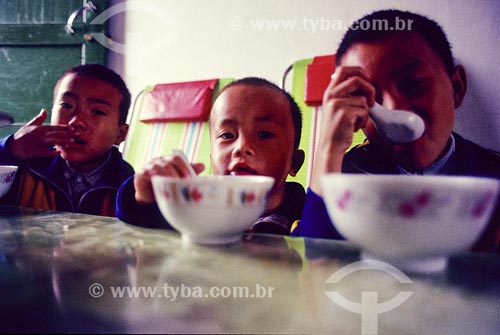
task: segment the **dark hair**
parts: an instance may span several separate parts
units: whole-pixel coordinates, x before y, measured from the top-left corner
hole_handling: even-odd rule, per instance
[[[265,79],[257,77],[246,77],[234,81],[225,86],[217,95],[216,99],[227,89],[234,86],[241,85],[251,85],[267,87],[273,89],[284,96],[287,99],[293,123],[295,133],[294,140],[294,148],[298,149],[300,143],[302,126],[302,115],[301,111],[299,107],[291,95],[286,91],[281,88],[275,84]]]
[[[443,63],[448,74],[451,76],[454,68],[454,63],[450,44],[441,26],[434,21],[422,15],[410,12],[390,9],[378,11],[371,13],[352,23],[348,30],[345,34],[336,52],[336,65],[340,65],[342,58],[347,51],[354,43],[363,42],[379,41],[392,35],[405,32],[412,31],[418,32],[423,38],[431,49],[436,53]],[[369,25],[370,29],[358,29],[362,27],[362,23],[365,27]],[[398,24],[404,23],[405,27],[398,27]],[[380,26],[384,24],[385,29]]]
[[[100,64],[87,64],[83,65],[80,65],[67,69],[59,78],[55,86],[56,91],[61,80],[68,74],[76,74],[93,78],[107,83],[113,86],[121,93],[122,97],[119,107],[119,124],[121,125],[126,122],[128,112],[131,102],[131,95],[123,79],[116,73],[110,69]]]

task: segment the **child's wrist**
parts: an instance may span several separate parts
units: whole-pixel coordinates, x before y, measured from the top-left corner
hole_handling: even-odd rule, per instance
[[[16,148],[14,140],[14,136],[10,136],[7,140],[5,144],[5,152],[10,156],[13,158],[20,160],[24,159],[23,158],[21,155],[20,157],[18,151]]]
[[[144,195],[139,192],[136,192],[135,195],[135,199],[137,203],[146,205],[148,204],[152,204],[156,202],[154,196]]]

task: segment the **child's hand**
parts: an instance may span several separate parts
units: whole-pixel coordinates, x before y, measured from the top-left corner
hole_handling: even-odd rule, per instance
[[[43,124],[47,117],[47,111],[43,108],[38,115],[19,129],[8,143],[6,151],[17,159],[24,160],[35,158],[58,156],[59,152],[50,149],[55,145],[65,145],[74,141],[74,137],[79,135],[68,126],[64,125],[53,126],[49,125],[45,126]]]
[[[157,175],[181,178],[186,178],[190,177],[189,169],[181,158],[177,156],[164,156],[155,158],[148,163],[141,171],[137,172],[134,177],[135,195],[136,201],[143,203],[151,203],[155,202],[155,199],[151,181],[151,177]],[[205,168],[204,163],[196,163],[192,165],[197,174],[201,173]]]
[[[359,67],[347,67],[341,66],[336,69],[331,81],[324,93],[323,97],[321,131],[310,187],[316,193],[321,194],[321,190],[319,186],[319,176],[325,173],[337,172],[341,171],[342,163],[345,152],[352,143],[353,133],[365,126],[368,119],[368,108],[374,104],[375,98],[375,89],[371,83],[367,74]]]

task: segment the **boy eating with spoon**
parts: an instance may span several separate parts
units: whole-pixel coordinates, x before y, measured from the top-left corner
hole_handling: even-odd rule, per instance
[[[250,77],[238,80],[225,87],[216,98],[210,116],[211,161],[214,175],[262,175],[274,177],[275,183],[269,195],[264,215],[252,226],[251,231],[258,232],[280,234],[289,234],[292,222],[301,217],[305,194],[301,184],[286,181],[287,175],[296,175],[304,160],[304,152],[298,149],[300,140],[302,120],[300,110],[291,96],[280,88],[264,79]],[[139,171],[122,186],[118,194],[117,216],[124,221],[142,226],[154,228],[171,228],[163,218],[157,207],[151,184],[151,176],[158,175],[185,178],[191,177],[188,167],[179,155],[155,158]],[[192,164],[198,174],[204,170],[203,164]]]
[[[452,132],[454,125],[455,111],[462,103],[467,87],[465,70],[462,66],[454,64],[450,46],[445,34],[437,23],[421,15],[395,10],[383,10],[363,17],[360,21],[373,23],[384,19],[390,25],[399,20],[405,20],[408,30],[359,30],[353,25],[346,33],[337,51],[336,58],[337,68],[324,94],[322,127],[316,160],[302,220],[294,230],[292,235],[328,238],[342,238],[330,221],[322,197],[319,178],[322,174],[334,172],[382,174],[462,175],[491,177],[500,179],[500,155],[477,145]],[[423,119],[426,129],[420,138],[410,143],[400,144],[390,141],[379,134],[368,116],[368,110],[376,101],[387,108],[411,111]],[[491,223],[473,249],[481,251],[494,251],[498,246],[500,240],[499,205]],[[367,137],[366,142],[345,154],[352,141],[353,133],[362,128]]]

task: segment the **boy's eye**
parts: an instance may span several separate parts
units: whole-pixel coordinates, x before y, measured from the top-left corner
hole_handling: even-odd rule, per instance
[[[107,114],[104,111],[96,109],[94,109],[93,111],[92,109],[92,114],[94,115],[98,115],[103,116]]]
[[[260,138],[267,139],[275,137],[275,136],[272,132],[266,131],[262,131],[258,132],[258,134],[259,139]]]
[[[235,138],[234,134],[226,132],[222,133],[218,136],[218,137],[225,140],[231,139]]]
[[[410,79],[412,80],[407,80],[402,82],[400,85],[400,90],[406,95],[412,97],[421,95],[425,93],[427,89],[427,82],[429,82],[425,79]]]
[[[67,102],[62,102],[61,104],[60,102],[60,107],[64,108],[65,109],[71,109],[73,107],[72,104],[71,104]]]

